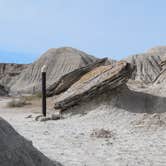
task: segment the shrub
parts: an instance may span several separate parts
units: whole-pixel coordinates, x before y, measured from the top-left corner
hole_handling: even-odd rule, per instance
[[[6,106],[11,107],[22,107],[26,105],[27,103],[26,104],[26,99],[23,97],[18,98],[20,99],[14,99],[14,98],[6,104],[8,105]]]
[[[38,98],[42,98],[42,94],[43,93],[39,92],[34,95]]]

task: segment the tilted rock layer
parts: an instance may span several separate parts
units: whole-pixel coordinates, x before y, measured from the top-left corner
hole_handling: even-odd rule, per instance
[[[65,91],[66,90],[73,84],[77,81],[85,74],[88,72],[89,72],[95,68],[101,66],[108,64],[109,62],[107,58],[103,58],[103,59],[98,60],[95,62],[84,67],[82,67],[71,72],[66,74],[67,75],[62,76],[59,80],[50,86],[48,87],[47,92],[47,96],[51,96],[60,94],[60,93]]]
[[[114,66],[112,65],[103,66],[97,67],[81,77],[78,81],[73,84],[69,89],[57,97],[55,103],[55,109],[65,110],[66,109],[72,106],[76,105],[80,102],[87,99],[91,99],[93,97],[101,94],[106,92],[107,90],[111,90],[116,88],[126,83],[130,76],[131,70],[130,66],[127,62],[123,61],[119,61],[121,62],[117,62]]]

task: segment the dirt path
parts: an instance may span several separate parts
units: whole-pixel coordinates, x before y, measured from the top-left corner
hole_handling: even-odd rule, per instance
[[[32,141],[35,146],[47,156],[52,159],[59,161],[66,166],[141,166],[165,166],[166,164],[166,124],[164,123],[160,124],[155,115],[139,114],[131,113],[113,108],[108,108],[108,106],[104,105],[83,116],[79,115],[66,119],[57,121],[37,122],[32,118],[24,118],[31,114],[34,118],[37,114],[31,109],[27,108],[11,109],[5,108],[5,103],[10,99],[0,99],[0,116],[7,120],[18,132],[28,139]],[[102,138],[96,138],[90,136],[94,129],[100,129],[102,128],[109,130],[113,132],[113,137],[108,139]],[[149,122],[150,117],[154,123]],[[151,125],[148,129],[147,124]]]

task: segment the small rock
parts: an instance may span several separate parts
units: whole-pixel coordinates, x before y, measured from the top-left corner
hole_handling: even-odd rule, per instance
[[[32,115],[29,115],[25,117],[26,119],[31,118],[32,118]]]
[[[42,122],[47,121],[52,119],[49,117],[42,117],[38,120]]]
[[[60,114],[52,114],[51,117],[52,120],[59,120],[61,118]]]
[[[44,116],[43,115],[39,115],[34,118],[36,119],[34,120],[39,121],[40,118]]]

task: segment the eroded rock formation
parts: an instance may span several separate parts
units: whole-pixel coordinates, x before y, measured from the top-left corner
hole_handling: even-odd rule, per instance
[[[28,65],[18,64],[2,63],[0,63],[0,84],[6,87],[9,86],[11,86],[12,82],[13,84],[15,79],[24,69],[26,69]]]
[[[103,59],[98,60],[95,62],[86,66],[75,70],[63,76],[56,82],[49,87],[48,86],[47,92],[47,96],[50,96],[48,97],[55,95],[57,95],[65,91],[66,90],[73,84],[80,79],[83,75],[97,67],[102,66],[109,63],[108,59],[107,58],[103,58]]]
[[[150,84],[154,83],[154,82],[160,74],[163,69],[162,68],[161,63],[166,60],[166,47],[164,46],[162,47],[156,47],[149,50],[146,53],[130,56],[124,59],[125,60],[130,63],[136,66],[135,67],[135,68],[132,75],[132,79],[146,84]]]
[[[121,62],[117,62],[114,66],[112,65],[103,66],[97,67],[84,75],[76,82],[66,91],[58,96],[57,97],[56,99],[54,108],[56,109],[60,109],[62,111],[73,106],[78,104],[78,103],[87,99],[89,100],[93,97],[97,95],[99,95],[107,91],[107,90],[111,90],[116,88],[126,83],[130,76],[131,72],[131,67],[128,63],[124,61],[119,61]]]

